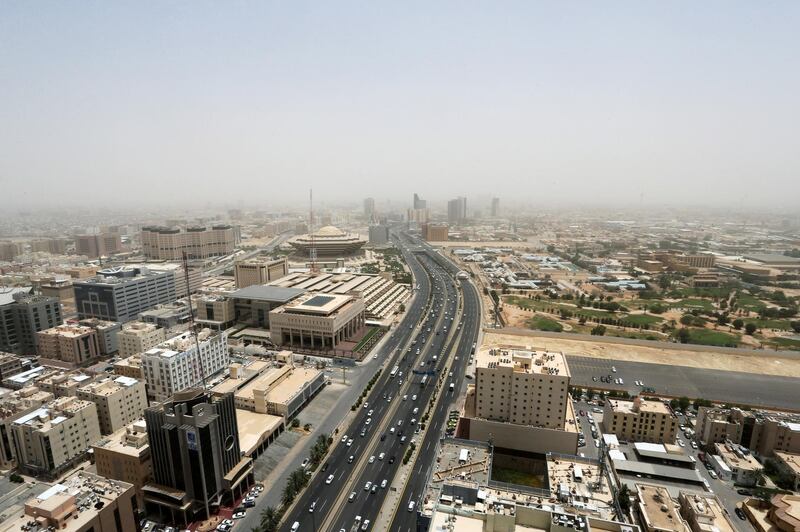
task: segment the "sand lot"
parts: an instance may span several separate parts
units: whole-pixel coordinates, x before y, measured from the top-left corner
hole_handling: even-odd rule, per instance
[[[745,355],[731,354],[713,351],[694,351],[681,349],[679,344],[668,344],[671,348],[657,348],[575,339],[567,339],[537,336],[535,331],[531,331],[531,335],[520,335],[485,331],[482,346],[518,346],[552,350],[574,355],[649,363],[656,363],[690,367],[745,372],[757,374],[800,377],[800,359],[783,358],[771,354],[768,350],[762,355]],[[614,339],[608,337],[606,341]]]

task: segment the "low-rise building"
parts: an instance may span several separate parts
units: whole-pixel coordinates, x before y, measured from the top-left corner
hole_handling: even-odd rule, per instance
[[[144,382],[133,378],[120,376],[113,379],[109,378],[95,381],[77,389],[77,396],[81,399],[93,402],[97,407],[98,417],[100,428],[102,434],[110,434],[120,429],[142,417],[144,409],[148,406]]]
[[[22,471],[32,475],[55,477],[77,462],[83,459],[93,443],[101,438],[96,405],[94,403],[73,397],[63,397],[54,400],[29,413],[15,419],[10,426],[18,464]]]
[[[644,532],[689,532],[690,528],[688,524],[682,517],[678,506],[670,496],[668,491],[665,487],[647,484],[637,483],[636,488],[637,501],[636,508]]]
[[[111,479],[120,480],[133,485],[135,489],[139,508],[144,508],[144,504],[142,488],[152,479],[152,465],[145,421],[141,419],[134,422],[102,439],[93,445],[95,463],[98,475]]]
[[[795,494],[776,494],[768,502],[753,498],[745,500],[743,509],[749,522],[757,532],[773,532],[778,531],[793,532],[800,531],[800,496]]]
[[[744,446],[758,456],[770,458],[776,450],[800,455],[800,414],[783,412],[759,410],[744,410],[737,408],[724,409],[720,408],[702,407],[698,411],[695,439],[702,444],[722,443],[727,441]]]
[[[604,432],[614,434],[621,440],[660,443],[674,443],[678,429],[678,419],[667,405],[657,400],[647,400],[641,397],[636,397],[632,401],[612,399],[606,400],[602,424]]]
[[[126,358],[131,356],[140,354],[154,346],[166,341],[166,330],[153,323],[147,323],[139,321],[134,321],[125,325],[118,334],[118,338],[119,354],[120,358]]]
[[[41,358],[63,361],[74,366],[85,364],[100,357],[100,346],[97,332],[90,327],[70,325],[60,325],[37,333],[38,353]]]
[[[681,515],[688,524],[692,532],[736,532],[736,528],[733,524],[727,511],[714,495],[691,492],[681,491],[678,497]]]
[[[346,295],[309,294],[269,312],[269,319],[272,341],[277,345],[293,346],[312,349],[336,349],[339,344],[355,336],[365,325],[365,306],[362,299]]]
[[[235,323],[235,308],[234,299],[228,297],[217,295],[208,295],[200,297],[196,302],[197,312],[197,323],[207,327],[219,330],[223,330],[228,328]]]
[[[422,226],[422,235],[423,239],[429,242],[448,241],[449,239],[449,228],[447,224],[424,223]]]
[[[776,451],[775,454],[775,458],[781,469],[792,481],[792,489],[795,491],[800,491],[800,455],[791,453]]]
[[[196,342],[192,332],[186,332],[162,343],[146,351],[142,356],[143,369],[148,388],[148,393],[158,401],[162,401],[185,389],[201,385],[204,379],[225,369],[229,363],[229,357],[226,333],[204,329],[198,333]]]
[[[101,355],[108,355],[117,353],[119,349],[118,344],[118,334],[121,330],[121,325],[116,322],[101,320],[97,318],[86,318],[78,322],[78,325],[92,328],[96,331]]]
[[[716,457],[720,457],[721,461],[727,468],[718,468],[719,461],[712,461],[712,464],[720,475],[724,478],[729,477],[735,484],[747,486],[755,486],[763,467],[754,457],[749,450],[740,445],[731,443],[714,443]]]
[[[36,497],[29,500],[25,503],[23,515],[7,520],[0,524],[0,532],[16,532],[23,530],[30,532],[46,532],[50,530],[57,530],[61,532],[124,532],[138,530],[136,513],[138,509],[134,487],[129,483],[105,478],[85,471],[77,471],[60,483],[55,484]]]
[[[0,381],[6,378],[21,372],[23,371],[23,359],[15,354],[0,352]]]
[[[114,373],[117,375],[129,377],[137,379],[144,379],[144,373],[142,367],[142,359],[141,355],[135,355],[117,361],[113,363]]]
[[[176,326],[188,323],[191,318],[191,310],[188,304],[184,301],[176,301],[171,303],[160,305],[148,310],[141,312],[138,316],[140,321],[156,325],[165,329],[171,329]]]
[[[35,379],[35,385],[42,390],[51,393],[56,397],[76,397],[79,388],[88,384],[94,380],[93,376],[77,370],[56,370],[51,373],[42,376],[42,377]]]

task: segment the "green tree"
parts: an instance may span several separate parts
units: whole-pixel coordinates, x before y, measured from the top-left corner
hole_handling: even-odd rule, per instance
[[[679,338],[680,343],[688,343],[691,337],[689,329],[685,327],[679,329],[677,334],[678,340]]]
[[[296,428],[300,426],[300,421],[298,418],[294,418],[291,422],[291,426],[292,428]]]
[[[597,325],[591,329],[591,335],[603,336],[606,332],[606,327],[603,325]]]
[[[680,320],[679,320],[682,325],[687,326],[691,325],[693,323],[694,317],[693,315],[689,314],[685,314],[681,316]]]
[[[626,513],[628,513],[630,509],[630,494],[629,490],[628,485],[623,483],[617,494],[617,501],[621,510]]]
[[[757,327],[754,323],[750,322],[748,322],[745,326],[745,330],[746,334],[751,335],[752,335],[756,332],[757,328]]]
[[[260,531],[263,532],[274,532],[277,530],[280,520],[280,515],[272,506],[268,506],[261,512]]]
[[[737,318],[733,320],[732,324],[734,328],[734,329],[739,330],[744,326],[744,322],[741,318]]]

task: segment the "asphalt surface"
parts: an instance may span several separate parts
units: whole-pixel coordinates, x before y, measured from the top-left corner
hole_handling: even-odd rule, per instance
[[[421,417],[433,388],[433,382],[421,387],[422,375],[413,374],[412,370],[433,369],[433,355],[437,356],[436,368],[441,369],[440,354],[444,348],[450,326],[445,332],[444,313],[453,318],[457,302],[454,282],[428,255],[410,253],[407,246],[400,246],[413,273],[418,293],[404,319],[382,349],[384,356],[389,353],[383,372],[367,398],[367,408],[359,408],[349,428],[346,440],[353,440],[350,446],[342,441],[343,435],[338,435],[321,471],[315,475],[283,523],[282,530],[289,530],[296,521],[301,531],[349,529],[357,514],[373,523],[387,490],[378,488],[374,494],[363,489],[365,483],[392,479],[414,434],[411,419]],[[350,491],[357,491],[353,503],[346,502]],[[392,378],[391,371],[395,365],[399,366],[397,375]],[[389,432],[390,423],[395,429],[395,435]],[[400,430],[407,440],[401,443]],[[360,436],[362,429],[366,429],[365,437]],[[413,408],[419,408],[419,413],[413,414]],[[403,373],[401,388],[399,371]],[[411,400],[414,394],[418,395],[417,401]],[[368,456],[376,456],[370,464]],[[385,459],[378,459],[382,451]],[[401,426],[397,426],[397,420],[402,420]],[[402,399],[403,394],[408,396],[407,400]],[[343,493],[345,503],[340,502]],[[309,511],[314,503],[314,512]]]
[[[454,376],[447,381],[455,384],[455,392],[444,391],[445,394],[437,404],[435,412],[431,417],[431,425],[420,445],[420,451],[417,455],[413,470],[400,499],[400,503],[389,528],[390,531],[405,531],[409,532],[417,530],[417,512],[427,484],[436,455],[437,442],[443,435],[448,413],[458,394],[462,392],[465,384],[465,375],[473,345],[477,342],[481,321],[481,311],[479,295],[474,285],[468,281],[462,281],[463,313],[462,334],[455,352],[458,360],[453,359],[451,369]],[[408,511],[408,506],[410,501],[415,501],[415,511]]]
[[[636,380],[643,381],[645,387],[654,387],[656,395],[683,396],[691,398],[702,398],[714,401],[795,410],[800,404],[800,378],[753,374],[749,373],[605,359],[571,355],[567,355],[571,376],[571,385],[607,389],[626,390],[632,394],[641,393],[642,387],[635,385]],[[599,376],[612,376],[611,384],[600,382]],[[615,378],[623,378],[623,385],[614,384]]]

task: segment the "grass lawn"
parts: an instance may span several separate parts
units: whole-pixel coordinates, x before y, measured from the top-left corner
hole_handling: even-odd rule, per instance
[[[646,331],[636,332],[607,328],[605,336],[646,340],[659,341],[665,341],[667,337],[658,333],[653,331],[645,332]]]
[[[742,320],[746,323],[754,323],[757,327],[762,328],[770,329],[789,330],[791,329],[790,320],[771,319],[746,318]]]
[[[714,309],[713,301],[709,299],[691,298],[687,298],[671,304],[669,305],[674,308],[701,308],[707,311],[713,311]]]
[[[376,333],[380,330],[379,327],[374,327],[369,330],[359,342],[352,350],[358,352]]]
[[[739,308],[744,308],[753,311],[757,312],[761,308],[767,306],[764,302],[750,294],[739,291],[736,296],[737,304]]]
[[[634,325],[652,325],[663,322],[663,318],[654,315],[646,314],[635,314],[633,315],[628,315],[620,318],[624,323],[628,323]]]
[[[735,347],[739,345],[739,337],[731,334],[708,329],[692,328],[690,331],[690,339],[689,343],[694,344],[717,346]]]
[[[536,475],[513,469],[507,468],[503,468],[496,466],[492,466],[491,476],[492,480],[500,482],[510,483],[538,488],[543,488],[545,487],[543,475]]]
[[[526,321],[528,328],[537,330],[557,332],[563,332],[563,326],[558,322],[549,318],[541,316],[535,316]]]
[[[573,305],[559,303],[559,302],[548,300],[537,301],[533,299],[529,299],[516,296],[506,296],[503,298],[506,303],[518,306],[524,309],[530,309],[540,311],[546,311],[546,309],[563,309],[571,312],[575,315],[583,315],[587,317],[594,317],[598,318],[611,317],[616,317],[618,314],[612,314],[606,311],[589,308],[582,308],[580,309]]]
[[[764,342],[772,345],[776,345],[780,348],[783,348],[791,350],[800,350],[800,340],[793,339],[789,338],[772,338]]]

